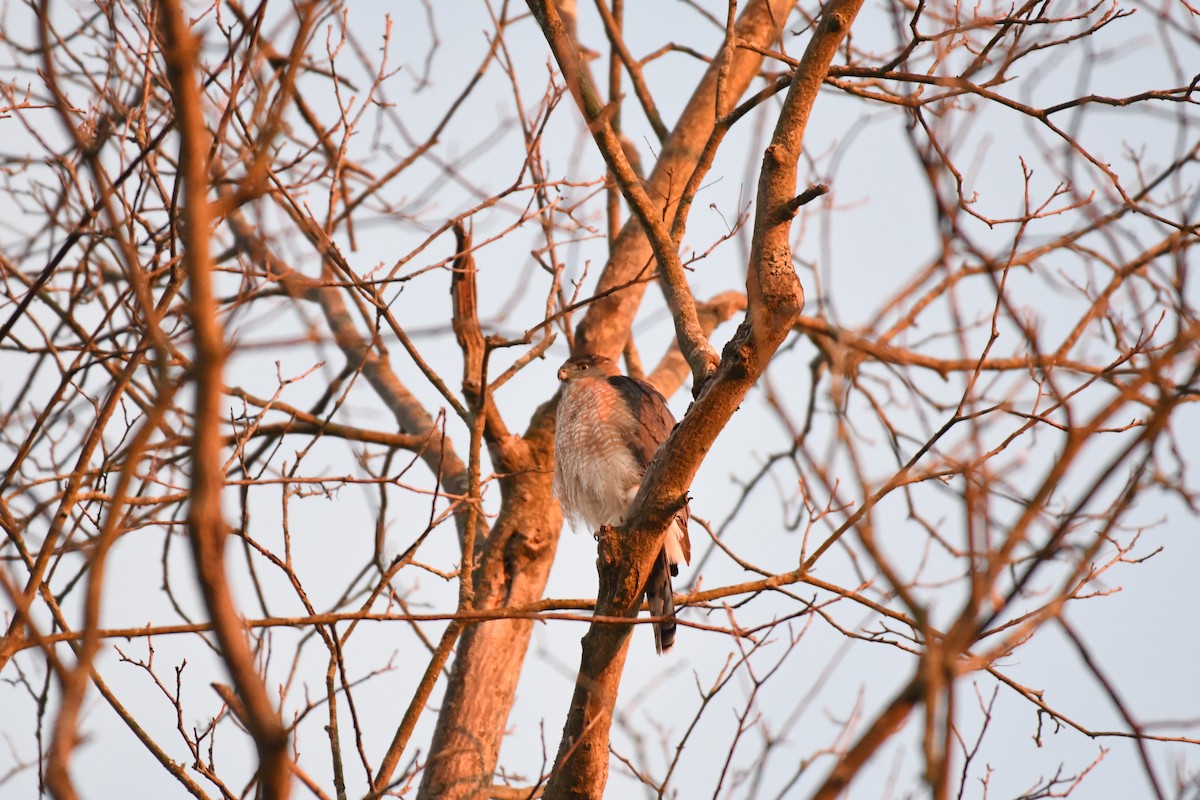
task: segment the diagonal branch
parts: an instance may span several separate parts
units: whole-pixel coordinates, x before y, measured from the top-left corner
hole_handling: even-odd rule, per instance
[[[660,284],[673,318],[680,347],[692,370],[694,385],[698,390],[709,378],[720,360],[705,336],[698,321],[695,305],[678,252],[678,246],[629,162],[609,118],[610,112],[601,101],[586,71],[581,68],[579,53],[553,3],[546,0],[530,0],[529,5],[540,25],[567,83],[578,90],[572,92],[601,154],[649,240],[659,267]]]
[[[709,67],[684,108],[647,179],[637,184],[652,203],[652,218],[662,221],[677,199],[679,176],[693,174],[718,116],[729,114],[757,75],[763,59],[762,54],[748,48],[737,48],[726,64],[714,64]],[[645,283],[638,280],[651,274],[648,268],[656,254],[638,215],[625,224],[617,238],[595,293],[600,299],[591,303],[575,334],[577,350],[616,356],[622,351],[645,290]],[[747,4],[735,27],[737,40],[764,48],[778,38],[783,23],[794,5],[794,0],[755,0]],[[563,48],[568,56],[576,51],[564,43]],[[660,238],[660,243],[670,239],[667,235]],[[718,99],[718,81],[722,89]],[[668,249],[676,251],[673,242]]]
[[[636,96],[644,112],[660,143],[667,140],[669,132],[662,119],[646,84],[641,66],[631,55],[624,41],[619,22],[603,0],[598,0],[595,4],[603,23],[612,48],[616,53],[629,76]],[[619,102],[619,98],[610,97],[610,103]]]
[[[764,156],[747,284],[747,314],[737,333],[727,346],[715,375],[649,465],[620,535],[602,537],[600,547],[601,590],[597,599],[597,616],[633,617],[639,609],[641,589],[660,550],[663,532],[687,497],[687,489],[710,447],[789,333],[801,311],[804,295],[792,265],[789,235],[792,216],[787,210],[794,191],[803,134],[817,93],[840,44],[861,7],[863,0],[835,0],[827,5],[789,89],[770,145]],[[629,627],[593,624],[584,639],[581,666],[553,772],[546,789],[546,798],[600,797],[607,779],[610,727],[629,637]]]
[[[321,307],[336,343],[351,364],[361,368],[364,376],[393,415],[402,432],[430,441],[431,446],[420,449],[421,458],[450,494],[467,495],[467,467],[449,442],[437,435],[433,418],[396,375],[387,358],[373,349],[372,344],[361,336],[337,287],[315,281],[296,271],[271,251],[239,211],[232,211],[226,218],[238,247],[293,296],[315,301]],[[460,537],[465,531],[467,509],[459,507],[454,514]],[[485,529],[481,527],[479,536],[485,535]],[[481,518],[477,524],[485,526]]]

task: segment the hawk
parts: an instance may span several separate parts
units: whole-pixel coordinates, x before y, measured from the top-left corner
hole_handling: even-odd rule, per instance
[[[615,526],[624,522],[626,511],[637,492],[649,462],[676,423],[664,397],[650,383],[622,375],[614,361],[602,355],[584,354],[569,358],[557,372],[563,387],[557,411],[553,489],[566,515],[575,527],[585,525],[594,532],[604,525]],[[686,504],[672,521],[644,589],[652,615],[664,619],[654,624],[656,651],[661,654],[673,647],[676,629],[671,577],[678,574],[678,563],[690,563],[689,512]]]

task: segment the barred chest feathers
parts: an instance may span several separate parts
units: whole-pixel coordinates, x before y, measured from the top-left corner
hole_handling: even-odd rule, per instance
[[[571,455],[556,466],[553,489],[573,527],[585,526],[593,532],[603,525],[615,525],[623,522],[625,512],[639,485],[643,469],[620,432],[634,429],[637,424],[628,407],[605,379],[566,382],[557,412],[556,453]]]

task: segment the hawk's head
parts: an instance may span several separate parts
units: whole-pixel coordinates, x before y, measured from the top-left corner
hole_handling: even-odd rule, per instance
[[[585,378],[595,378],[619,375],[620,371],[615,362],[606,356],[595,354],[585,353],[576,355],[567,360],[560,368],[557,373],[559,380],[565,382]]]

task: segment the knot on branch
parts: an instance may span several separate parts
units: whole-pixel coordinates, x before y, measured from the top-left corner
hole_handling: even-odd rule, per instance
[[[608,568],[622,561],[622,550],[616,528],[603,524],[595,534],[595,538],[597,542],[598,568],[603,569]]]
[[[610,602],[620,591],[621,568],[624,561],[624,551],[617,529],[608,525],[602,525],[595,535],[597,543],[598,609],[603,602]]]
[[[829,187],[824,184],[812,184],[802,192],[788,201],[784,208],[782,216],[786,219],[790,219],[794,217],[800,208],[815,199],[825,194],[829,191]]]
[[[706,354],[702,364],[698,364],[699,369],[693,369],[693,384],[692,393],[694,399],[699,397],[709,383],[716,375],[721,363],[720,357],[713,350]]]

